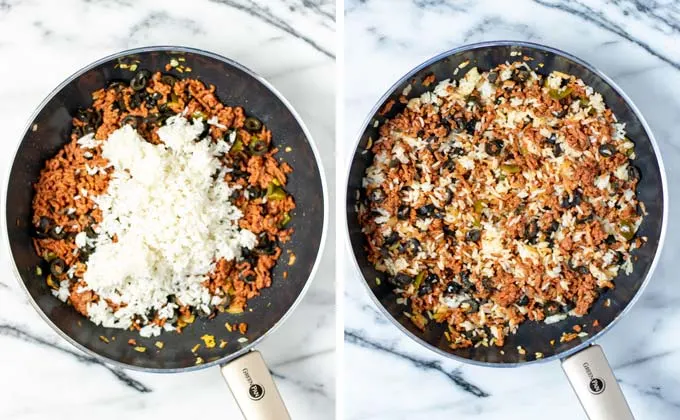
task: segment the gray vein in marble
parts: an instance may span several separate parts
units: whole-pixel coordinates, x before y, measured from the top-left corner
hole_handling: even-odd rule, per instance
[[[673,349],[675,350],[670,350],[658,353],[652,354],[642,357],[617,365],[613,367],[615,370],[628,368],[629,367],[634,367],[646,363],[650,361],[659,359],[667,357],[678,353],[678,349]]]
[[[324,4],[332,4],[332,2],[324,2],[323,0],[319,1],[309,0],[302,0],[302,5],[308,9],[321,16],[329,20],[334,23],[335,21],[335,15],[325,10],[320,7]],[[291,10],[295,7],[291,5]]]
[[[133,389],[141,393],[149,393],[153,391],[141,382],[131,377],[121,369],[113,368],[103,363],[97,359],[50,342],[22,330],[15,326],[4,324],[0,324],[0,335],[18,339],[30,343],[50,348],[69,355],[73,357],[80,362],[89,365],[98,365],[108,370],[121,382],[128,387]]]
[[[439,361],[420,358],[404,353],[391,347],[369,340],[360,330],[356,330],[345,328],[345,341],[363,348],[371,349],[385,352],[409,362],[420,369],[427,370],[434,370],[441,373],[450,379],[458,388],[467,393],[482,398],[490,397],[490,394],[465,379],[459,369],[448,371],[444,369]]]
[[[128,34],[128,38],[131,39],[144,30],[149,30],[163,24],[169,23],[188,30],[195,35],[204,33],[203,29],[195,21],[188,19],[177,19],[173,18],[164,12],[155,12],[150,14],[141,21],[133,26]]]
[[[334,59],[335,55],[330,51],[326,49],[311,38],[299,32],[288,23],[276,16],[272,14],[269,8],[260,5],[251,0],[244,0],[245,5],[234,0],[210,0],[211,2],[228,6],[244,12],[282,30],[295,37],[303,41],[318,51],[329,57]]]
[[[446,9],[459,12],[467,12],[467,2],[444,0],[412,0],[413,4],[417,7],[421,9],[426,9],[430,10],[435,9]]]
[[[122,6],[129,7],[133,6],[133,2],[124,0],[82,0],[86,3],[95,5],[100,6],[109,6],[118,8]]]
[[[665,4],[655,1],[625,0],[612,0],[611,3],[622,9],[622,13],[627,16],[631,14],[639,16],[647,16],[660,23],[675,32],[680,32],[680,2],[669,2]],[[665,14],[659,13],[662,10]],[[663,30],[662,27],[657,29]]]
[[[618,382],[621,384],[625,384],[636,390],[642,394],[646,396],[652,397],[662,402],[675,408],[680,408],[680,402],[672,401],[665,398],[661,393],[663,387],[657,386],[641,386],[634,383],[628,383],[627,381],[623,381],[619,380]]]
[[[330,349],[326,349],[317,351],[309,354],[299,355],[294,358],[282,361],[271,365],[273,368],[277,368],[286,366],[298,363],[304,362],[310,359],[327,355],[335,352],[335,347]]]
[[[630,35],[619,25],[604,15],[605,14],[577,1],[561,2],[551,2],[547,0],[531,0],[536,3],[545,7],[562,11],[569,14],[579,17],[605,30],[621,37],[642,48],[652,55],[673,66],[675,69],[680,70],[680,61],[677,61],[666,55],[660,50]]]
[[[482,20],[480,22],[469,29],[463,34],[463,41],[467,43],[470,39],[475,38],[492,30],[496,30],[500,28],[504,28],[521,34],[528,40],[539,39],[539,35],[532,31],[530,26],[525,24],[514,24],[504,21],[499,17],[493,16],[495,17],[489,17]]]
[[[320,395],[327,398],[332,399],[328,394],[325,389],[325,385],[321,383],[315,382],[311,382],[296,380],[272,370],[271,372],[273,377],[280,380],[288,382],[295,385],[300,388],[305,392]]]

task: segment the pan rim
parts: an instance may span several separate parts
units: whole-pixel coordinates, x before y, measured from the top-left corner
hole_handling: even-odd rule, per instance
[[[298,113],[288,100],[268,81],[257,73],[234,60],[206,50],[191,47],[167,45],[155,45],[128,49],[105,56],[79,69],[54,88],[32,113],[12,154],[11,163],[6,170],[4,183],[5,191],[0,197],[0,212],[2,231],[14,276],[29,299],[30,303],[43,320],[60,336],[76,348],[106,364],[119,368],[151,373],[175,373],[195,371],[214,366],[223,365],[249,352],[266,337],[280,327],[291,315],[300,303],[308,291],[320,265],[328,234],[329,213],[327,184],[324,167],[316,144],[309,130]],[[294,118],[301,128],[312,150],[319,173],[321,182],[323,205],[323,223],[319,247],[309,275],[302,289],[293,303],[272,327],[259,337],[240,350],[213,361],[202,364],[177,368],[151,368],[125,363],[99,354],[76,341],[54,324],[38,305],[30,294],[16,265],[8,234],[7,223],[7,194],[11,174],[19,148],[38,115],[56,95],[70,83],[97,66],[128,55],[161,51],[172,51],[200,55],[226,63],[243,72],[260,83],[279,99]]]
[[[610,330],[620,319],[626,315],[640,298],[649,283],[658,264],[665,242],[669,205],[668,198],[667,175],[658,144],[650,127],[640,111],[627,94],[608,76],[591,64],[565,51],[537,43],[514,40],[496,40],[463,45],[440,53],[424,61],[409,71],[391,86],[380,98],[368,114],[356,137],[353,151],[349,156],[346,169],[343,197],[346,242],[354,268],[372,301],[389,321],[408,337],[423,347],[439,355],[466,364],[494,368],[513,368],[539,364],[557,360],[564,360],[588,347]],[[616,317],[610,323],[597,333],[578,345],[549,357],[520,362],[500,363],[482,361],[465,358],[445,351],[427,342],[414,334],[392,316],[374,294],[362,272],[356,257],[349,230],[347,206],[347,200],[350,173],[362,136],[383,103],[406,81],[422,70],[452,55],[472,50],[500,46],[526,48],[554,54],[566,58],[590,71],[607,83],[623,99],[633,112],[648,136],[659,167],[663,201],[662,222],[657,249],[644,280],[633,297]]]

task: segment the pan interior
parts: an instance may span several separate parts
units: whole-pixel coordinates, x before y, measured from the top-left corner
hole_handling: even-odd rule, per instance
[[[195,366],[199,356],[204,362],[204,366],[234,355],[260,339],[282,319],[302,292],[312,272],[321,242],[324,223],[324,202],[321,174],[307,134],[287,105],[260,80],[241,67],[219,57],[193,50],[182,49],[172,50],[159,48],[134,51],[95,64],[70,79],[47,100],[29,125],[38,129],[27,131],[18,149],[9,178],[6,205],[6,221],[11,252],[24,285],[38,308],[56,329],[76,344],[110,361],[130,367],[161,371],[174,370]],[[256,116],[271,129],[275,146],[289,147],[291,151],[285,153],[285,159],[294,168],[287,189],[294,197],[297,205],[290,224],[295,230],[292,240],[284,245],[281,259],[273,271],[272,286],[262,290],[261,296],[251,299],[244,314],[221,314],[211,320],[199,318],[181,334],[165,333],[156,338],[142,339],[138,333],[97,326],[52,296],[44,280],[36,276],[34,270],[39,261],[31,243],[30,228],[33,187],[46,160],[54,156],[67,141],[71,131],[71,119],[77,109],[91,105],[91,93],[113,80],[129,80],[135,74],[116,65],[139,60],[138,68],[161,72],[171,58],[184,57],[186,67],[192,67],[192,72],[184,75],[215,85],[218,98],[226,104],[243,106],[247,115]],[[249,325],[245,337],[224,328],[227,321],[231,324],[244,322]],[[200,338],[206,334],[214,336],[219,346],[207,349]],[[146,352],[138,352],[127,342],[133,338]],[[288,250],[297,256],[294,266],[288,266]],[[228,342],[224,348],[219,347],[220,339]],[[190,350],[198,344],[203,344],[195,353]],[[158,340],[164,343],[162,350],[155,345]]]
[[[346,209],[349,235],[356,261],[367,285],[375,299],[401,328],[418,341],[442,353],[483,364],[513,364],[534,361],[537,357],[547,358],[566,352],[591,339],[616,319],[635,297],[643,284],[653,263],[663,231],[664,199],[662,175],[650,136],[639,117],[618,91],[590,68],[558,52],[533,46],[502,43],[496,45],[480,45],[444,56],[432,63],[417,69],[401,80],[375,109],[382,109],[385,103],[394,99],[395,105],[385,116],[373,114],[363,131],[352,161],[348,180]],[[370,138],[379,138],[375,121],[381,122],[402,111],[405,106],[398,100],[406,86],[412,86],[408,98],[419,96],[427,90],[420,82],[430,74],[434,74],[437,81],[460,78],[472,67],[477,66],[482,73],[502,63],[515,61],[523,56],[534,58],[529,63],[538,73],[547,74],[555,70],[574,75],[601,94],[620,122],[626,123],[627,137],[634,141],[637,158],[633,161],[643,174],[637,190],[638,199],[645,203],[648,213],[639,230],[639,235],[648,237],[647,244],[633,253],[635,259],[634,270],[631,275],[620,274],[614,281],[616,288],[603,293],[587,315],[581,318],[571,317],[551,325],[529,321],[521,325],[516,334],[507,336],[503,347],[477,347],[455,350],[450,348],[444,335],[445,327],[434,322],[429,322],[425,332],[418,329],[404,313],[409,308],[396,302],[397,297],[385,278],[387,274],[378,272],[369,262],[365,251],[367,244],[358,222],[356,202],[362,179],[373,158],[372,153],[364,153]],[[570,332],[575,324],[588,325],[584,330],[587,335],[568,342],[560,342],[561,333]],[[471,62],[455,76],[454,70],[465,61]],[[523,347],[525,355],[518,352],[518,346]],[[511,56],[514,51],[521,51],[521,55]],[[382,280],[379,285],[374,281],[376,277]]]

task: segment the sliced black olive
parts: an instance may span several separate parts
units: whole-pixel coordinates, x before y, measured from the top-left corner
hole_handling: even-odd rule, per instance
[[[447,284],[447,285],[444,291],[445,296],[446,295],[454,295],[458,293],[462,290],[462,287],[458,284],[452,281]]]
[[[480,240],[481,238],[481,231],[478,229],[470,229],[466,234],[466,239],[467,241],[476,242]]]
[[[256,247],[256,251],[262,254],[270,255],[274,255],[276,252],[276,245],[277,245],[275,240],[270,240],[266,233],[262,233],[259,237],[258,247]]]
[[[401,288],[403,288],[407,286],[412,283],[413,283],[414,279],[414,278],[402,273],[397,273],[396,275],[387,279],[388,283],[392,284],[394,286]]]
[[[609,157],[613,156],[616,152],[616,150],[614,146],[608,143],[607,144],[601,145],[598,149],[599,154],[604,157]]]
[[[517,69],[513,72],[512,76],[512,80],[518,82],[522,83],[528,80],[530,75],[529,71],[525,69]]]
[[[249,145],[249,149],[252,155],[259,156],[263,155],[267,152],[269,147],[267,143],[263,140],[256,136],[252,136],[251,141]]]
[[[430,284],[432,285],[437,283],[439,281],[439,277],[434,273],[430,273],[424,278],[425,283]]]
[[[150,78],[150,72],[146,70],[140,70],[132,79],[130,82],[130,87],[135,91],[140,91],[146,88],[146,86]]]
[[[431,217],[433,215],[435,208],[433,204],[427,204],[417,209],[416,212],[417,216],[423,218]]]
[[[485,152],[491,156],[496,156],[500,154],[502,150],[504,145],[503,141],[499,140],[494,140],[487,142],[485,145]]]
[[[177,78],[171,75],[167,74],[163,74],[162,76],[161,74],[160,80],[162,83],[173,87],[178,80]]]
[[[638,181],[641,179],[641,173],[639,169],[633,165],[629,163],[627,170],[629,180],[633,180]]]
[[[538,235],[539,231],[538,223],[536,219],[534,219],[525,226],[524,234],[524,238],[531,243],[535,243]]]
[[[471,299],[467,299],[469,300],[466,300],[461,303],[461,307],[465,312],[470,313],[474,313],[478,311],[479,309],[479,303],[475,300]]]
[[[140,117],[135,116],[131,115],[127,115],[121,122],[121,126],[128,125],[128,124],[132,126],[133,128],[137,128],[140,124]]]
[[[455,147],[451,150],[450,154],[454,156],[460,156],[465,155],[465,150],[459,147]]]
[[[611,245],[615,243],[616,243],[616,238],[612,235],[608,235],[606,239],[604,241],[607,245]]]
[[[400,240],[400,237],[398,233],[393,231],[389,236],[385,238],[383,243],[386,247],[392,245]]]
[[[446,225],[443,226],[443,231],[446,236],[453,237],[455,238],[455,230],[453,230]]]
[[[410,254],[414,255],[421,251],[421,247],[420,243],[416,238],[412,238],[408,240],[406,244],[406,248]]]
[[[248,263],[251,267],[256,267],[257,265],[258,258],[256,254],[251,250],[247,248],[242,248],[241,251],[241,256],[243,260],[244,261]]]
[[[418,290],[418,295],[420,296],[424,296],[430,293],[432,293],[432,287],[430,284],[424,283],[422,284],[421,284]]]
[[[120,90],[128,86],[126,82],[118,80],[112,80],[108,82],[107,81],[106,88],[109,89]]]
[[[487,80],[494,85],[498,78],[498,73],[496,72],[490,72],[487,77]]]
[[[256,277],[254,274],[250,273],[251,274],[246,275],[243,279],[244,282],[249,283],[253,283],[256,281]]]
[[[88,238],[94,238],[98,235],[97,234],[92,226],[91,225],[86,227],[85,232]]]
[[[524,306],[528,305],[529,301],[529,299],[527,295],[523,295],[517,302],[518,305],[520,306]]]
[[[616,264],[619,265],[624,264],[625,262],[625,258],[623,253],[619,251],[617,251],[616,254],[617,258],[616,259]]]
[[[572,208],[579,205],[581,203],[582,199],[582,195],[581,191],[577,189],[572,193],[571,198],[567,195],[564,196],[560,204],[562,208],[568,208],[566,209]]]
[[[552,145],[556,144],[557,140],[557,136],[553,133],[548,137],[546,137],[545,141]]]
[[[553,154],[555,157],[559,157],[562,155],[563,151],[561,145],[558,143],[556,143],[553,147]]]
[[[248,195],[249,199],[253,199],[260,198],[264,196],[264,190],[255,186],[249,186],[246,190],[248,191]]]
[[[567,313],[574,309],[575,307],[575,306],[572,301],[567,300],[564,305],[561,306],[561,312],[566,313]]]
[[[467,104],[470,105],[474,106],[478,106],[482,103],[481,102],[480,98],[476,95],[469,95],[467,99]]]
[[[66,236],[66,232],[65,231],[62,227],[58,226],[54,225],[56,226],[52,226],[49,230],[49,237],[56,240],[60,240],[64,238]]]
[[[465,123],[465,129],[469,135],[474,135],[476,128],[477,120],[473,118]]]
[[[405,205],[401,205],[398,207],[397,214],[397,218],[401,220],[405,220],[409,218],[410,214],[410,207]]]
[[[66,267],[66,263],[60,258],[54,258],[50,263],[50,271],[52,275],[58,277],[62,277],[65,273],[67,269]]]
[[[39,220],[38,226],[38,230],[45,234],[49,232],[49,231],[54,225],[54,221],[50,218],[45,216],[41,216]]]
[[[245,119],[244,125],[245,129],[250,132],[258,132],[262,129],[262,125],[261,121],[254,117],[249,117]]]

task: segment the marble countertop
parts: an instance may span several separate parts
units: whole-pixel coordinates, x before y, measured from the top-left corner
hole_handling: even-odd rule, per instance
[[[676,274],[680,248],[677,199],[680,194],[680,132],[676,126],[680,112],[680,2],[669,2],[570,0],[464,1],[442,0],[347,0],[345,18],[345,138],[340,143],[344,169],[362,122],[379,97],[406,72],[435,54],[464,44],[487,40],[510,39],[533,41],[562,49],[586,60],[613,78],[637,104],[657,137],[666,166],[671,199],[669,233],[663,254],[650,286],[628,316],[600,340],[632,408],[638,419],[668,420],[680,418],[680,340],[676,332],[680,317],[680,294]],[[344,294],[345,349],[344,410],[348,420],[482,419],[487,420],[533,419],[572,420],[586,418],[557,362],[515,369],[496,369],[475,367],[448,360],[416,344],[398,330],[375,308],[346,255],[338,271],[346,283]],[[339,252],[348,253],[344,245]]]
[[[124,49],[148,45],[182,45],[206,49],[234,59],[266,77],[290,100],[314,135],[328,175],[334,172],[335,88],[331,82],[335,75],[335,2],[331,0],[293,0],[277,1],[231,0],[168,1],[138,0],[66,0],[62,1],[0,0],[0,109],[4,128],[0,141],[0,171],[5,174],[13,150],[32,111],[57,84],[83,66],[99,58]],[[13,276],[3,240],[0,269],[0,419],[16,420],[141,419],[156,418],[173,419],[212,418],[237,419],[242,417],[217,368],[176,375],[146,374],[109,368],[83,354],[58,337],[35,313]],[[268,362],[294,419],[334,418],[335,395],[335,345],[333,232],[329,232],[327,251],[309,293],[289,320],[258,347]],[[328,176],[331,197],[333,193],[332,176]]]

